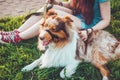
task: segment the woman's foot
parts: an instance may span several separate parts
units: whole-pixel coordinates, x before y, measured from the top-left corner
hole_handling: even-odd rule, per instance
[[[14,31],[0,31],[0,35],[14,35],[20,33],[20,32],[15,29]]]
[[[23,39],[18,35],[20,34],[10,35],[1,35],[0,33],[0,43],[17,43],[21,41]]]

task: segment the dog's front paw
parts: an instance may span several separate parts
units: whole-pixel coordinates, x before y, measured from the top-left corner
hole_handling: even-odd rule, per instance
[[[60,77],[63,78],[67,77],[66,76],[64,71],[63,69],[60,73]]]
[[[104,76],[102,80],[109,80],[107,76]]]
[[[24,69],[23,67],[21,71],[29,71],[33,69],[34,68],[29,65],[25,66]]]
[[[63,69],[60,73],[60,77],[62,78],[66,78],[64,77],[70,78],[72,74],[71,73],[67,73],[69,72],[65,69]]]

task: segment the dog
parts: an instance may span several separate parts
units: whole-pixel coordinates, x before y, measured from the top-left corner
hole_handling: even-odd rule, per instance
[[[110,72],[108,70],[105,65],[110,61],[116,59],[120,58],[120,43],[114,36],[107,32],[103,30],[94,31],[90,34],[88,39],[87,42],[84,42],[81,38],[78,33],[78,28],[76,28],[76,27],[73,20],[68,16],[59,16],[56,12],[51,10],[52,11],[48,11],[46,19],[41,25],[40,30],[39,39],[39,43],[41,43],[37,46],[41,49],[45,49],[45,47],[48,47],[45,52],[46,53],[42,54],[40,58],[36,60],[32,63],[26,66],[21,70],[24,71],[28,71],[33,69],[38,66],[39,66],[40,69],[54,67],[64,67],[60,73],[60,78],[71,77],[73,73],[74,74],[79,63],[84,61],[91,62],[95,67],[99,69],[103,77],[102,80],[109,80],[109,76]]]

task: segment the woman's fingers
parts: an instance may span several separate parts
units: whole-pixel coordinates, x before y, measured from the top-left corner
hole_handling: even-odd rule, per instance
[[[86,41],[88,37],[87,34],[86,30],[82,30],[84,31],[80,31],[78,32],[80,36],[83,41]]]

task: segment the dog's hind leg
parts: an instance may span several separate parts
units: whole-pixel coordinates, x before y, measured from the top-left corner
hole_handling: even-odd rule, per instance
[[[20,71],[29,71],[33,69],[39,65],[40,65],[41,59],[40,58],[36,60],[35,61],[28,65],[21,69],[23,70]]]
[[[103,77],[103,79],[101,80],[109,80],[108,76],[109,78],[109,71],[106,67],[106,66],[96,63],[96,64],[93,65],[98,68],[100,71]]]

